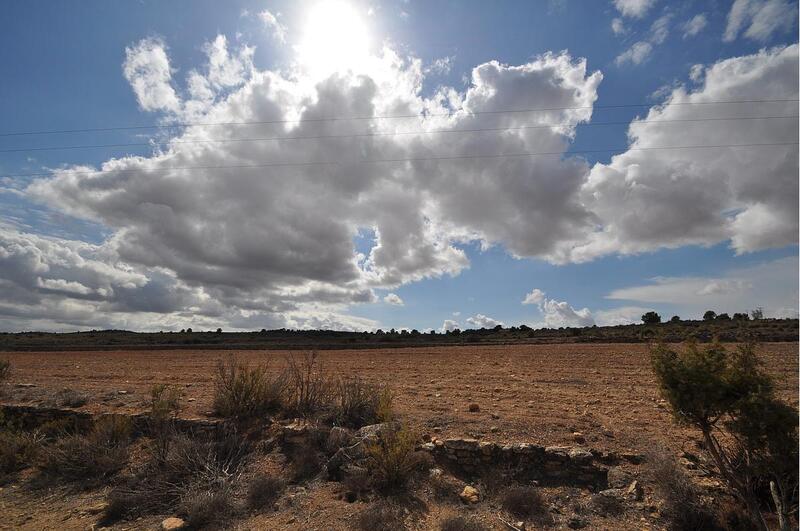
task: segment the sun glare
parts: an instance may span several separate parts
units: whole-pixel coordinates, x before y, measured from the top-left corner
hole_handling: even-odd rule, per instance
[[[358,12],[348,3],[336,0],[323,0],[312,6],[307,13],[301,41],[297,49],[300,63],[316,75],[327,75],[336,71],[347,70],[358,70],[368,60],[370,40],[367,25]]]

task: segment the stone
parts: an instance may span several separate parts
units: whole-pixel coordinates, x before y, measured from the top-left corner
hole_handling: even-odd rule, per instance
[[[449,450],[464,451],[472,451],[476,450],[479,446],[479,441],[475,439],[447,439],[444,443],[445,448]]]
[[[17,383],[16,382],[15,387],[20,388],[31,388],[36,387],[36,384],[30,383]]]
[[[619,467],[611,467],[608,471],[607,481],[609,486],[613,488],[622,488],[630,484],[633,479],[632,474]]]
[[[433,442],[429,442],[421,445],[421,449],[428,452],[432,452],[436,450],[436,446]]]
[[[640,502],[643,498],[643,489],[637,480],[631,482],[626,491],[626,495],[630,498]]]
[[[469,412],[479,412],[480,410],[480,408],[478,404],[476,403],[470,403],[468,407]]]
[[[330,429],[326,445],[328,449],[332,451],[336,449],[353,445],[353,437],[344,427],[335,426]]]
[[[466,503],[473,504],[480,502],[480,493],[477,488],[468,485],[464,487],[464,488],[460,495],[460,499]]]
[[[586,440],[584,436],[581,432],[572,432],[572,437],[575,442],[579,444],[582,444],[586,442]]]
[[[501,417],[498,414],[494,413],[492,413],[491,416],[492,419],[497,420]]]
[[[500,430],[498,426],[491,426],[490,428],[490,432],[493,433],[498,433]]]
[[[570,460],[582,463],[590,462],[593,458],[592,453],[588,450],[584,448],[578,447],[573,448],[569,449],[568,454]]]
[[[363,439],[372,439],[377,438],[386,433],[396,431],[397,427],[396,423],[381,423],[361,427],[356,433],[356,437]]]
[[[645,458],[643,454],[633,453],[628,452],[626,453],[621,453],[619,457],[633,464],[640,464],[644,462]]]
[[[175,517],[167,518],[161,522],[161,529],[165,531],[183,529],[185,526],[185,522],[180,518]]]

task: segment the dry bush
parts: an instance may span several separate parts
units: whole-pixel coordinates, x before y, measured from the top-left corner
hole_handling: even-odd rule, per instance
[[[56,441],[52,444],[42,448],[38,465],[44,476],[71,481],[99,481],[113,476],[128,463],[128,448],[131,438],[131,420],[121,416],[109,416],[98,419],[91,431],[85,435],[69,435]]]
[[[526,486],[517,485],[506,488],[501,494],[500,497],[501,506],[510,514],[519,519],[524,519],[541,518],[548,515],[548,510],[546,502],[537,489],[531,486]]]
[[[294,481],[301,482],[311,479],[317,475],[322,469],[323,463],[317,446],[311,441],[307,441],[293,448],[290,453],[292,465],[291,470]]]
[[[690,531],[702,529],[714,530],[720,529],[712,509],[702,498],[698,489],[666,449],[657,447],[647,454],[648,473],[656,494],[663,500],[664,504],[662,511],[668,522],[668,528],[673,531]]]
[[[440,531],[488,531],[489,528],[474,519],[456,515],[444,518],[440,523]]]
[[[192,492],[184,497],[177,512],[183,518],[187,529],[200,529],[210,525],[222,523],[234,513],[234,508],[231,493],[226,489],[221,489]]]
[[[177,386],[165,384],[156,384],[151,388],[150,399],[148,404],[150,419],[167,419],[176,417],[180,411],[181,407],[181,401],[183,394],[182,390]]]
[[[124,518],[175,511],[181,502],[198,493],[212,493],[224,491],[239,477],[251,449],[243,440],[231,434],[210,440],[192,439],[184,435],[176,435],[164,460],[152,455],[130,477],[126,478],[113,488],[109,495],[109,503],[105,516],[105,524]]]
[[[356,519],[354,528],[360,531],[398,531],[407,529],[402,509],[385,501],[381,501],[370,506],[361,512]]]
[[[281,495],[286,485],[283,480],[270,475],[260,474],[252,479],[248,485],[247,500],[247,507],[251,510],[259,510],[272,505]]]
[[[342,484],[345,490],[345,499],[349,502],[353,502],[360,498],[364,498],[366,494],[370,492],[372,487],[371,479],[367,470],[360,467],[351,467],[347,469],[342,481]]]
[[[293,356],[287,357],[287,365],[289,396],[288,409],[296,414],[307,416],[330,408],[333,397],[334,386],[332,381],[325,373],[318,360],[316,352],[311,352],[303,355],[299,361]]]
[[[11,364],[9,360],[5,359],[0,359],[0,382],[4,381],[10,375],[11,369]]]
[[[36,432],[32,433],[22,432],[8,429],[0,432],[0,480],[6,476],[28,467],[33,464],[41,448],[43,438]]]
[[[416,441],[415,435],[405,428],[384,432],[376,442],[367,445],[368,468],[371,473],[375,487],[382,491],[402,491],[407,487],[410,481],[419,475],[430,462],[424,458],[427,454],[415,451]]]
[[[72,389],[64,388],[56,394],[54,402],[59,407],[79,408],[87,403],[89,398],[87,394],[76,391]]]
[[[590,509],[597,514],[605,517],[622,515],[626,510],[626,508],[623,500],[617,496],[607,495],[600,493],[593,495],[589,503]]]
[[[336,384],[334,396],[334,419],[340,425],[354,428],[358,428],[363,426],[391,420],[391,409],[392,395],[390,390],[384,386],[368,383],[357,377],[341,379]]]
[[[277,411],[281,408],[286,388],[286,376],[282,373],[274,377],[269,374],[266,366],[260,365],[252,367],[238,363],[234,358],[225,363],[219,362],[215,382],[215,394],[213,404],[213,409],[218,416],[229,418],[244,419],[259,417],[269,413]]]

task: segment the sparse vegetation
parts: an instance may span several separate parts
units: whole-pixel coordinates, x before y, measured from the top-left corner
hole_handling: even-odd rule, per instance
[[[507,488],[501,493],[500,500],[502,508],[518,519],[526,519],[541,518],[547,515],[547,505],[540,493],[535,487],[515,485]]]
[[[0,430],[0,483],[7,476],[32,465],[39,454],[43,440],[41,436],[37,433],[31,433],[8,429]]]
[[[489,529],[479,522],[473,519],[456,515],[454,516],[450,516],[443,519],[440,524],[440,531],[486,531]]]
[[[0,359],[0,383],[7,379],[11,371],[11,364],[9,360],[5,359]]]
[[[376,442],[369,444],[367,448],[368,464],[376,488],[384,492],[401,491],[405,489],[411,480],[415,478],[426,464],[421,455],[415,451],[416,436],[406,428],[383,432]]]
[[[646,325],[655,324],[661,323],[661,316],[657,313],[653,311],[649,311],[643,314],[641,318],[642,322]]]
[[[717,343],[704,348],[690,342],[685,349],[677,351],[660,344],[652,350],[653,365],[662,393],[669,403],[677,420],[695,427],[701,432],[705,447],[727,485],[760,529],[769,529],[762,511],[762,503],[770,499],[783,530],[789,530],[797,511],[798,473],[798,410],[774,398],[772,379],[760,369],[753,344],[741,345],[731,352]]]
[[[391,420],[391,406],[392,396],[390,391],[387,387],[368,383],[357,377],[339,379],[336,385],[334,399],[334,414],[336,422],[340,425],[357,428],[362,426]]]
[[[247,507],[251,510],[261,510],[273,504],[281,495],[285,487],[284,480],[270,475],[263,474],[259,474],[251,480],[248,486],[247,497]]]
[[[69,481],[96,482],[114,475],[125,466],[128,460],[128,447],[131,436],[131,423],[130,418],[114,415],[99,418],[92,429],[87,435],[69,435],[57,440],[52,444],[43,447],[39,461],[39,468],[45,476]]]
[[[360,513],[357,518],[354,526],[356,530],[363,531],[400,531],[407,528],[403,515],[402,509],[385,501],[380,501],[371,505]]]
[[[325,373],[319,362],[317,353],[312,351],[303,355],[299,360],[292,356],[287,359],[289,398],[288,408],[294,413],[308,416],[328,408],[332,404],[334,387],[333,382]]]
[[[265,365],[249,366],[238,363],[234,358],[225,363],[219,362],[217,369],[213,407],[216,414],[222,417],[244,419],[259,417],[278,410],[282,406],[286,385],[286,375],[282,373],[271,377]]]
[[[230,517],[234,510],[231,494],[225,487],[216,489],[195,491],[184,496],[177,513],[184,517],[187,529],[199,529],[214,524],[223,522]]]
[[[58,392],[55,397],[55,404],[60,407],[78,408],[88,403],[88,395],[71,389],[65,388]]]
[[[662,513],[667,520],[670,531],[711,530],[719,529],[713,510],[702,497],[698,489],[679,466],[673,456],[665,449],[656,447],[647,454],[648,476],[657,494],[663,501]]]

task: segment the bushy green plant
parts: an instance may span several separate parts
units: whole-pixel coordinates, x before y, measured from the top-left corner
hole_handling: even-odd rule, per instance
[[[407,427],[396,430],[387,430],[379,435],[377,441],[367,444],[368,468],[372,475],[372,480],[378,489],[384,491],[400,491],[406,488],[410,481],[421,472],[425,462],[420,452],[415,451],[416,443],[416,437]]]
[[[763,530],[768,529],[760,501],[761,494],[767,489],[783,530],[788,530],[797,511],[798,465],[798,414],[796,409],[775,398],[771,378],[761,370],[753,344],[740,345],[733,351],[715,343],[701,349],[696,343],[689,343],[678,351],[660,343],[651,350],[652,364],[662,393],[669,403],[676,420],[696,427],[702,434],[706,449],[727,485],[744,506],[756,525]]]

